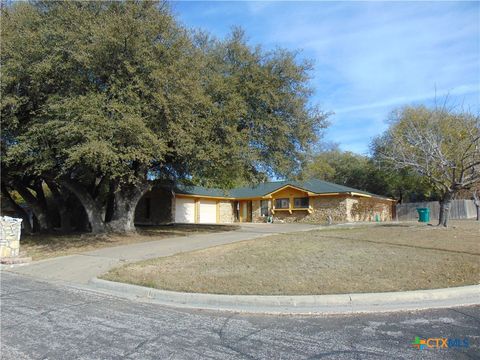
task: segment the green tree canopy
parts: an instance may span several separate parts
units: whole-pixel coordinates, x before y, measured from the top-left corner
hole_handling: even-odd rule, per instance
[[[307,105],[312,90],[308,87],[310,64],[298,62],[294,53],[283,50],[268,52],[248,44],[242,31],[235,29],[227,39],[221,40],[198,34],[194,35],[178,24],[164,3],[152,2],[48,2],[18,3],[2,8],[2,52],[0,57],[2,82],[2,169],[10,186],[24,182],[26,176],[55,184],[75,194],[85,207],[92,229],[101,232],[107,222],[116,231],[133,230],[133,216],[138,199],[151,187],[151,179],[185,180],[199,184],[229,187],[240,181],[257,181],[269,174],[288,176],[297,171],[309,148],[326,125],[326,114]],[[111,219],[106,215],[108,204],[112,206]]]
[[[310,157],[302,173],[302,178],[316,178],[374,193],[397,199],[399,202],[408,201],[419,201],[434,198],[435,193],[430,185],[419,176],[407,169],[399,170],[378,161],[377,160],[377,154],[374,153],[372,157],[361,155],[347,151],[342,151],[336,146],[330,149],[325,149],[317,153]]]

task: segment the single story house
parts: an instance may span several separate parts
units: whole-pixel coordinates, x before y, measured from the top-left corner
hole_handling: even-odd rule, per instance
[[[333,223],[338,223],[360,221],[387,221],[392,219],[394,200],[352,188],[314,179],[307,181],[287,181],[267,182],[251,187],[243,187],[226,190],[193,186],[185,186],[157,187],[143,196],[137,207],[135,217],[135,223],[139,225],[155,225],[169,223],[207,223],[266,222],[268,216],[273,216],[274,221],[280,220],[286,222]]]

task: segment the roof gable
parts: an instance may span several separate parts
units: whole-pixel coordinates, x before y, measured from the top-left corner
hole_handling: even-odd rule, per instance
[[[283,186],[282,186],[266,195],[273,196],[271,195],[276,194],[285,190],[290,189],[297,190],[295,191],[306,193],[310,195],[312,195],[313,194],[309,191],[303,188],[298,187],[291,184],[287,184]]]

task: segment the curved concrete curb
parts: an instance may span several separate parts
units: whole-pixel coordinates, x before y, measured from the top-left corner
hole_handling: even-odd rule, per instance
[[[163,305],[186,308],[215,310],[256,313],[289,314],[341,314],[414,310],[464,306],[480,304],[480,285],[441,289],[398,292],[329,295],[281,296],[231,295],[223,295],[192,293],[185,293],[162,290],[93,278],[89,284],[91,289],[104,293],[125,298],[156,303]]]

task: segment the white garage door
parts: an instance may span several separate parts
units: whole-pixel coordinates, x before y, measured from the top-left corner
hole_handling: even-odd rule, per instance
[[[195,223],[195,203],[194,199],[182,198],[175,198],[175,222],[180,223]]]
[[[216,201],[204,200],[200,200],[200,223],[216,223],[217,215],[217,206]]]

